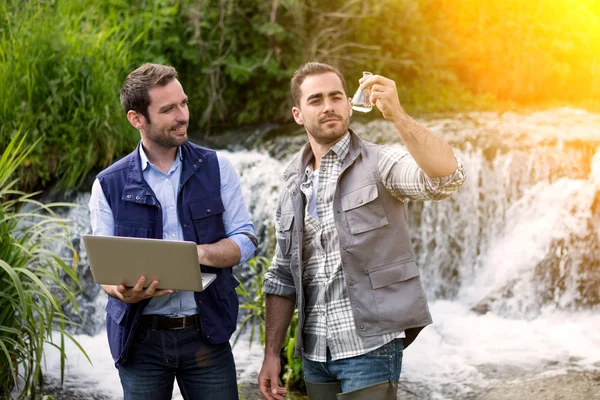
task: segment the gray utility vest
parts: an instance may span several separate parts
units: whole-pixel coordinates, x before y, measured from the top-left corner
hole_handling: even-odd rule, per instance
[[[381,147],[362,140],[350,130],[351,139],[349,152],[344,161],[337,184],[333,205],[335,223],[338,233],[342,264],[357,330],[360,336],[376,336],[389,333],[405,331],[404,347],[408,346],[416,337],[422,328],[433,322],[426,301],[408,231],[407,210],[405,204],[394,197],[385,189],[378,168],[378,155]],[[314,157],[307,144],[286,169],[280,197],[280,237],[286,238],[279,243],[281,251],[291,256],[291,270],[296,290],[296,304],[299,311],[297,339],[295,352],[298,357],[303,351],[304,300],[302,251],[305,202],[300,186],[306,168]]]

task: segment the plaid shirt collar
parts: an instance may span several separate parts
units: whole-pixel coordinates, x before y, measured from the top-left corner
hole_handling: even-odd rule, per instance
[[[322,158],[328,157],[330,154],[337,157],[338,162],[342,162],[349,153],[350,143],[350,132],[348,132],[339,140],[324,154]],[[304,173],[304,182],[306,182],[308,176],[312,174],[313,170],[312,163],[309,163],[306,167]],[[311,157],[314,158],[314,153]]]

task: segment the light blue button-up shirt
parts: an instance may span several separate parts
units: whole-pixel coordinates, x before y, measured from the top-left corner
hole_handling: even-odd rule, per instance
[[[241,255],[240,263],[246,262],[253,257],[256,248],[254,244],[246,234],[254,236],[254,226],[251,220],[241,192],[239,176],[229,161],[222,154],[217,153],[220,170],[221,188],[221,195],[225,210],[223,214],[223,222],[227,238],[235,242],[240,249]],[[177,198],[179,190],[179,184],[182,167],[182,154],[180,148],[170,170],[165,174],[152,164],[145,153],[142,146],[139,147],[143,177],[150,187],[161,205],[163,228],[163,239],[176,240],[183,240],[183,233],[177,211]],[[144,310],[144,314],[179,315],[192,315],[197,313],[193,291],[177,291],[171,294],[152,298]],[[112,211],[105,196],[98,179],[96,179],[92,187],[91,197],[88,204],[91,214],[92,235],[114,236],[114,220]]]

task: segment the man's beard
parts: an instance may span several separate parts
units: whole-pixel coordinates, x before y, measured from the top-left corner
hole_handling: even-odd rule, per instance
[[[336,141],[342,137],[348,132],[349,124],[349,118],[344,120],[344,118],[337,114],[332,114],[320,119],[318,123],[311,126],[307,129],[312,136],[319,141],[319,139],[326,141]],[[323,125],[322,121],[326,120],[327,119],[336,118],[342,122],[340,127],[333,130],[327,130]]]
[[[187,131],[185,136],[175,136],[171,135],[171,130],[185,125],[187,130],[188,122],[182,123],[172,126],[165,130],[157,129],[153,124],[149,124],[147,130],[148,134],[148,138],[160,146],[165,148],[169,148],[178,147],[188,142]]]

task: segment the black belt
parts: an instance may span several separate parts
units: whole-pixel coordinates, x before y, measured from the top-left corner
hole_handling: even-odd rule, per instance
[[[197,319],[197,315],[186,316],[178,317],[173,317],[158,315],[143,315],[140,322],[140,326],[151,328],[157,330],[174,330],[183,329],[188,327],[197,326],[198,322]]]

